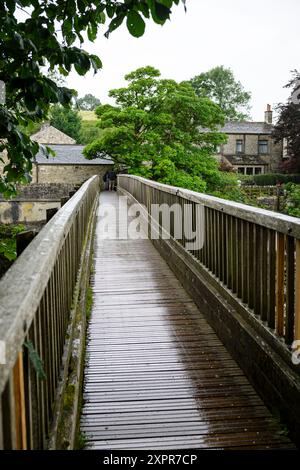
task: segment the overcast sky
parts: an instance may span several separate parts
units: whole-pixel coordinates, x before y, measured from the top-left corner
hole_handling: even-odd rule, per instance
[[[141,66],[150,65],[155,66],[161,71],[164,78],[172,78],[178,81],[185,80],[219,65],[223,65],[232,69],[236,78],[241,81],[245,89],[252,92],[251,113],[254,120],[262,121],[267,102],[273,105],[287,99],[288,91],[282,87],[290,80],[290,70],[300,69],[300,0],[187,0],[187,12],[185,13],[182,5],[173,8],[172,20],[161,26],[148,22],[144,36],[138,39],[132,38],[124,25],[117,30],[107,39],[101,36],[93,43],[86,42],[83,48],[100,56],[103,62],[103,69],[94,76],[89,74],[83,78],[74,73],[70,75],[67,82],[69,86],[78,90],[80,97],[89,92],[100,98],[102,103],[109,102],[108,90],[125,85],[123,75]]]

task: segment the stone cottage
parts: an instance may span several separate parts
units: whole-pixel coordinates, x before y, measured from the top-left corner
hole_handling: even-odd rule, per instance
[[[96,158],[92,160],[87,160],[83,154],[84,145],[76,145],[75,141],[67,135],[63,133],[47,123],[42,126],[40,131],[30,137],[40,144],[48,145],[55,152],[55,156],[45,157],[41,150],[37,155],[33,166],[32,177],[32,183],[57,183],[80,184],[95,174],[99,174],[101,183],[105,172],[113,166],[113,161],[106,154],[101,158]]]
[[[220,146],[218,154],[218,158],[226,164],[232,167],[239,173],[249,175],[273,172],[278,171],[278,167],[283,157],[283,147],[282,143],[276,144],[272,138],[273,124],[273,113],[270,105],[267,105],[267,109],[265,112],[265,120],[262,122],[245,121],[241,122],[229,122],[219,131],[227,134],[228,138],[227,143]]]

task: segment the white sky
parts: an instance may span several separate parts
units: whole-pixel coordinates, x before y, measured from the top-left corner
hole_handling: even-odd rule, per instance
[[[68,86],[77,89],[80,97],[89,92],[100,98],[102,103],[109,102],[108,90],[124,86],[125,82],[123,78],[125,74],[141,66],[150,65],[157,67],[161,71],[164,78],[172,78],[178,81],[185,80],[219,65],[232,68],[236,79],[240,80],[246,90],[252,93],[251,109],[252,119],[262,121],[267,102],[273,105],[286,100],[290,92],[282,87],[288,82],[291,76],[290,71],[294,69],[300,69],[300,0],[187,0],[187,14],[182,5],[173,8],[172,20],[161,26],[148,22],[144,36],[137,39],[130,36],[125,25],[113,32],[108,39],[99,35],[95,43],[86,42],[83,48],[100,56],[104,68],[94,76],[91,72],[83,78],[72,72],[67,81]]]

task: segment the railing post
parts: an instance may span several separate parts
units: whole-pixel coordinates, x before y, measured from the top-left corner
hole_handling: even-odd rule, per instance
[[[300,241],[298,238],[296,241],[296,265],[295,286],[295,340],[300,340]]]
[[[16,448],[19,450],[26,450],[27,446],[26,429],[25,399],[24,384],[23,358],[23,352],[21,351],[18,356],[13,372],[14,380],[14,399],[15,405],[16,427]]]
[[[276,331],[279,336],[283,336],[284,330],[284,271],[285,249],[285,237],[282,233],[277,233],[277,244],[276,267],[276,320]]]

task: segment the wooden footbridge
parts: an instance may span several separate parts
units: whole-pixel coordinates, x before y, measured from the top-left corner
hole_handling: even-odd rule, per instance
[[[296,339],[300,339],[300,223],[298,219],[156,183],[137,177],[121,175],[118,181],[118,193],[99,192],[99,179],[95,176],[85,183],[58,212],[28,246],[0,283],[0,449],[73,449],[83,442],[88,449],[289,449],[300,443],[300,381]],[[178,214],[166,219],[153,216],[152,205],[182,208],[178,238]],[[201,245],[187,244],[201,232]]]

